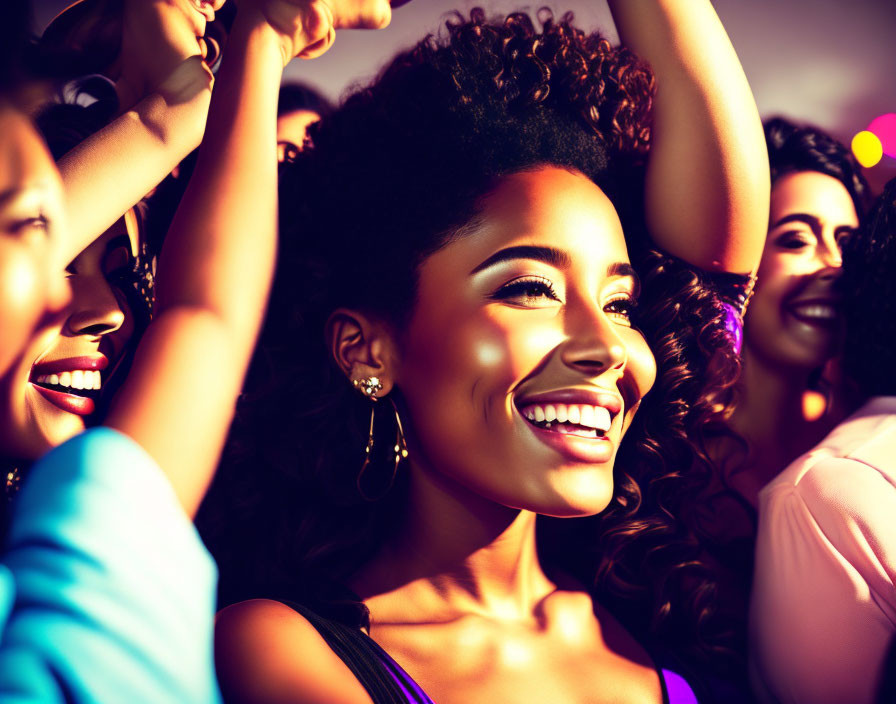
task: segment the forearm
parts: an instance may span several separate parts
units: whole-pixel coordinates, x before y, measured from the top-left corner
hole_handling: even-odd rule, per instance
[[[754,272],[761,254],[767,225],[770,186],[768,162],[760,117],[738,58],[709,0],[608,0],[623,44],[652,65],[658,83],[646,186],[646,218],[654,241],[664,250],[708,271]]]
[[[247,12],[235,24],[210,108],[210,118],[194,174],[172,224],[160,259],[157,295],[157,316],[176,306],[205,310],[215,315],[248,352],[263,313],[275,256],[277,195],[276,108],[283,63],[275,33],[260,19]]]
[[[277,166],[276,151],[276,107],[284,60],[275,33],[249,9],[240,10],[218,77],[196,168],[169,231],[158,266],[156,315],[139,347],[131,372],[106,422],[138,441],[155,459],[168,476],[188,515],[195,514],[217,462],[262,318],[273,272],[276,243]]]
[[[64,244],[64,261],[70,261],[164,179],[199,143],[202,137],[211,94],[211,75],[198,56],[186,60],[171,78],[172,84],[165,89],[151,93],[100,131],[89,137],[64,156],[59,163],[67,201],[68,227]]]

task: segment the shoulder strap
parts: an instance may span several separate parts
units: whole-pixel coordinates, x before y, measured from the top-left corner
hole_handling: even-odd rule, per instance
[[[322,636],[328,645],[346,664],[368,693],[375,704],[432,704],[431,700],[400,666],[374,641],[362,631],[322,617],[296,602],[282,601],[288,606],[306,618]]]

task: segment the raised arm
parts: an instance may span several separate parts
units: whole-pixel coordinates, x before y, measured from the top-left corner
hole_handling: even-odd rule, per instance
[[[757,268],[766,235],[770,186],[768,161],[760,117],[738,58],[709,0],[608,0],[622,43],[652,65],[658,83],[646,188],[646,217],[653,239],[661,249],[707,271],[753,272]]]
[[[349,23],[320,0],[242,0],[230,37],[211,103],[208,124],[195,171],[167,237],[159,265],[155,317],[137,351],[133,368],[106,422],[136,440],[155,459],[168,476],[188,515],[195,514],[216,465],[264,312],[275,258],[277,177],[276,114],[279,85],[283,67],[294,55],[312,56],[326,50],[332,41],[332,27]],[[389,6],[386,0],[352,0],[353,26],[380,26],[389,22]]]
[[[199,39],[205,31],[205,24],[225,0],[206,2],[201,11],[186,0],[123,0],[122,46],[118,60],[104,72],[115,79],[121,114],[108,125],[65,155],[58,164],[64,184],[69,225],[63,245],[66,262],[71,260],[165,178],[201,142],[211,94],[212,75],[202,61]]]

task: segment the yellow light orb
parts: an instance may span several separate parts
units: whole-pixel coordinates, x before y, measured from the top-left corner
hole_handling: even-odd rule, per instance
[[[883,148],[880,139],[872,132],[866,130],[858,132],[853,138],[851,145],[854,154],[856,158],[863,167],[869,168],[875,166],[881,159],[883,155]]]

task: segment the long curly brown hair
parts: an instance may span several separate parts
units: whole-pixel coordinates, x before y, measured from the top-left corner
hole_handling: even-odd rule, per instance
[[[529,15],[517,13],[491,23],[479,8],[467,18],[454,14],[441,37],[430,36],[394,59],[371,85],[357,91],[311,131],[311,146],[284,166],[281,176],[281,256],[267,324],[243,397],[226,459],[200,521],[221,568],[223,602],[268,593],[333,603],[335,585],[345,582],[393,534],[406,506],[406,477],[401,475],[385,499],[369,504],[358,495],[357,476],[366,440],[369,407],[336,367],[324,343],[323,326],[330,312],[345,305],[374,313],[400,329],[414,305],[418,266],[426,257],[462,233],[500,177],[545,163],[573,169],[592,179],[611,198],[623,222],[632,258],[645,283],[638,321],[656,356],[660,373],[619,453],[614,505],[603,517],[543,522],[539,535],[543,559],[622,599],[635,598],[652,614],[642,636],[661,631],[667,621],[700,623],[707,599],[693,598],[692,581],[704,579],[695,568],[692,547],[665,508],[671,497],[689,496],[702,487],[704,476],[684,470],[699,465],[701,429],[726,410],[722,394],[704,391],[710,373],[725,387],[736,377],[736,363],[723,327],[719,299],[697,272],[650,249],[643,226],[643,167],[649,143],[654,82],[650,69],[626,49],[573,27],[573,16],[539,12],[540,32]],[[383,444],[391,446],[393,427],[376,427]],[[572,531],[576,540],[557,539]],[[636,565],[629,546],[639,551]]]

